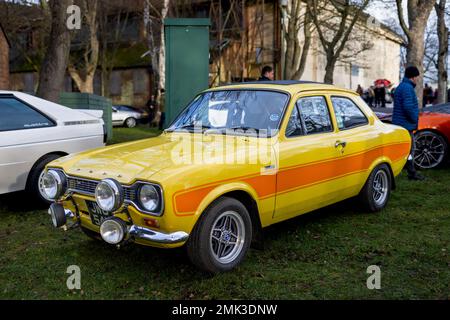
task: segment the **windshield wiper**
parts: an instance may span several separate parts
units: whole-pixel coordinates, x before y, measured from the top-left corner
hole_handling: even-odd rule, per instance
[[[203,131],[210,129],[211,129],[211,127],[206,125],[199,126],[194,124],[188,124],[169,130],[165,130],[168,132],[173,132],[177,130],[190,129],[194,129],[201,128],[202,132]]]

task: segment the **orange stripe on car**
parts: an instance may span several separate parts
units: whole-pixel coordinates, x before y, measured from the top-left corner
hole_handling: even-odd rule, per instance
[[[278,194],[289,192],[317,184],[368,170],[374,161],[378,158],[384,155],[389,158],[393,162],[399,161],[409,153],[410,143],[401,143],[382,146],[364,152],[336,158],[281,169],[276,175],[256,175],[233,178],[209,184],[178,192],[173,195],[173,199],[174,211],[177,216],[187,216],[195,214],[196,211],[202,200],[215,188],[225,182],[242,181],[252,186],[258,195],[259,199],[269,198]]]

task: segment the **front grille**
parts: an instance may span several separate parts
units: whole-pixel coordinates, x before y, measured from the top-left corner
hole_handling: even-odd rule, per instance
[[[68,189],[77,192],[88,195],[95,195],[95,190],[99,182],[77,178],[71,177],[67,178]],[[123,186],[125,200],[132,201],[136,200],[136,189],[132,187]]]

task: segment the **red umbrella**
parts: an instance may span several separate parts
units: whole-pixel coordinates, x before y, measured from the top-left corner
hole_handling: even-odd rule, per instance
[[[390,81],[386,79],[379,79],[374,82],[376,86],[383,85],[386,87],[388,87],[392,84],[391,81]]]

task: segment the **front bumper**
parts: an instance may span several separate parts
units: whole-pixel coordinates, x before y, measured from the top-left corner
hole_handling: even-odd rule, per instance
[[[170,233],[166,233],[139,226],[133,224],[127,227],[127,232],[124,238],[124,242],[138,242],[141,244],[152,246],[153,245],[172,245],[181,244],[187,241],[189,234],[185,232],[181,231]],[[72,229],[81,225],[81,222],[79,216],[70,210],[67,209],[63,209],[68,222],[68,229]]]

